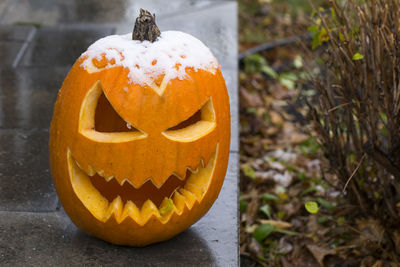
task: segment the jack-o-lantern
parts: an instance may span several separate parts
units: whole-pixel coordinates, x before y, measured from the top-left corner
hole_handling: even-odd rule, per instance
[[[218,63],[207,47],[193,36],[180,32],[171,31],[160,33],[154,23],[154,17],[144,10],[136,21],[134,33],[140,40],[134,40],[128,35],[106,37],[95,42],[76,62],[65,79],[56,101],[50,133],[50,160],[53,179],[60,199],[68,215],[78,227],[89,234],[116,244],[142,246],[168,239],[188,228],[208,211],[219,194],[225,176],[229,154],[230,132],[229,100],[224,80]]]

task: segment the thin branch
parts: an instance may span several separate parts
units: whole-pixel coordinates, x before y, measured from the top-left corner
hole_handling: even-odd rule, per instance
[[[329,113],[335,110],[347,105],[352,104],[352,102],[346,102],[348,103],[344,103],[334,107],[328,110],[328,114]]]
[[[347,181],[343,189],[342,193],[344,193],[348,185],[352,178],[353,178],[360,167],[366,155],[365,153],[364,153],[357,166]]]

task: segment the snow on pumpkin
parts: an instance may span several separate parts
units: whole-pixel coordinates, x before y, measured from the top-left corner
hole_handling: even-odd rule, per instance
[[[143,86],[147,84],[161,94],[169,80],[177,78],[181,80],[186,78],[186,68],[192,68],[196,71],[200,69],[213,72],[220,67],[216,59],[208,48],[198,39],[186,33],[178,31],[164,31],[161,35],[155,42],[132,40],[131,34],[119,35],[113,35],[100,39],[91,45],[82,55],[84,59],[81,66],[90,73],[100,71],[105,68],[117,67],[120,66],[129,69],[128,82]],[[163,75],[163,80],[159,86],[156,85],[156,79]]]

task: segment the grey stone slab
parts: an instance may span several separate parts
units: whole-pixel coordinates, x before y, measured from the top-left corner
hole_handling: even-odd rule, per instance
[[[200,0],[170,0],[167,5],[164,0],[155,0],[151,1],[145,0],[117,0],[109,1],[87,0],[72,0],[68,1],[62,0],[14,0],[8,4],[8,9],[1,22],[5,24],[22,23],[36,23],[49,26],[64,23],[82,23],[113,24],[130,23],[130,27],[133,27],[133,23],[141,8],[147,9],[158,16],[165,16],[180,10],[184,12],[188,10],[200,8],[220,1]]]
[[[0,2],[0,21],[1,23],[2,19],[5,15],[8,8],[9,7],[12,0],[3,0],[1,1]]]
[[[12,41],[4,41],[0,40],[0,51],[1,65],[4,66],[11,66],[16,58],[23,44],[22,42]]]
[[[139,13],[140,8],[148,10],[152,13],[156,13],[156,18],[167,16],[179,11],[183,12],[187,10],[192,10],[213,4],[213,1],[205,0],[171,0],[166,3],[165,0],[154,0],[150,1],[146,0],[126,0],[104,1],[100,2],[96,0],[88,0],[84,1],[75,1],[75,21],[91,22],[98,23],[128,23],[130,27],[129,31],[132,30],[134,22]]]
[[[170,17],[162,18],[158,19],[158,25],[161,31],[170,30],[179,30],[191,34],[206,44],[211,50],[222,66],[224,68],[237,68],[237,53],[238,49],[237,42],[237,7],[236,2],[224,1],[216,5],[214,5],[197,10],[180,14],[176,14]]]
[[[230,101],[231,125],[231,141],[230,152],[239,152],[239,117],[238,112],[239,108],[238,89],[238,75],[236,69],[222,68],[222,73],[225,80],[229,95]]]
[[[19,68],[15,69],[9,68],[0,68],[0,128],[23,128],[27,129],[40,128],[48,128],[50,124],[53,108],[57,95],[57,93],[70,67],[60,68],[48,68]]]
[[[190,230],[165,243],[157,244],[147,248],[134,248],[115,246],[90,237],[75,228],[66,217],[57,214],[23,213],[16,213],[0,212],[0,233],[2,237],[0,241],[0,262],[6,266],[212,266],[214,261],[212,253],[199,235]]]
[[[4,25],[0,25],[0,40],[3,41],[26,41],[30,33],[34,30],[34,26],[28,26],[20,25],[22,26]]]
[[[58,200],[50,177],[48,159],[48,130],[31,130],[11,129],[7,130],[3,129],[0,132],[0,142],[1,146],[0,155],[0,210],[17,211],[55,211]]]
[[[145,0],[137,0],[133,1],[130,1],[128,7],[127,11],[125,14],[125,19],[123,22],[116,25],[116,32],[119,34],[123,34],[132,31],[133,25],[132,21],[139,15],[140,8],[143,8],[151,12],[156,14],[156,22],[158,25],[160,20],[173,17],[179,14],[184,14],[218,5],[219,3],[223,3],[223,1],[196,0],[176,0],[168,1],[168,4],[166,4],[165,0],[155,0],[151,1]]]
[[[92,43],[101,38],[113,33],[113,28],[106,26],[94,26],[76,25],[70,26],[64,25],[66,26],[44,27],[39,28],[34,38],[28,47],[21,61],[20,66],[33,66],[37,67],[60,66],[67,66],[72,65],[75,61]]]
[[[11,0],[7,5],[7,9],[0,22],[3,24],[29,23],[43,25],[55,25],[59,21],[62,16],[66,16],[68,11],[70,10],[69,6],[71,1],[66,1],[38,0]]]
[[[115,266],[226,266],[238,266],[237,191],[237,169],[238,157],[237,153],[231,153],[229,170],[219,198],[208,214],[185,232],[168,241],[143,248],[136,248],[116,246],[88,236],[77,229],[62,211],[52,213],[0,212],[0,261],[3,265],[10,266]]]

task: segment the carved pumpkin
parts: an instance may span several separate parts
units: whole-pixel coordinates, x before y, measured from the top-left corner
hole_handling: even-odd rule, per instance
[[[132,40],[127,36],[109,36],[94,43],[76,62],[65,79],[56,101],[50,133],[50,162],[54,183],[63,206],[74,223],[87,233],[115,244],[141,246],[168,239],[188,228],[207,212],[219,194],[225,176],[229,154],[230,130],[229,101],[225,84],[218,64],[207,47],[192,36],[179,32],[163,32],[155,42]]]

